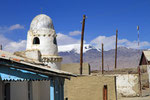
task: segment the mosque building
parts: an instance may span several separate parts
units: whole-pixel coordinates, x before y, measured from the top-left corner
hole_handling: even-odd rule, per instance
[[[58,50],[56,36],[57,36],[53,25],[52,19],[48,16],[44,14],[40,14],[33,19],[31,23],[30,28],[27,35],[27,43],[26,50],[24,51],[18,51],[14,53],[13,54],[2,50],[0,50],[0,100],[63,100],[64,98],[64,83],[65,79],[69,79],[72,76],[76,76],[74,74],[60,70],[61,66],[62,57],[58,56]]]
[[[36,16],[31,23],[30,28],[29,32],[28,30],[27,41],[27,46],[26,50],[28,51],[29,50],[33,51],[35,50],[39,51],[40,55],[41,55],[40,57],[40,61],[44,62],[44,64],[45,64],[52,67],[52,68],[59,69],[60,69],[61,64],[60,66],[60,64],[62,60],[62,57],[58,56],[58,50],[56,36],[57,36],[55,31],[54,28],[53,23],[50,17],[46,15],[43,14]]]

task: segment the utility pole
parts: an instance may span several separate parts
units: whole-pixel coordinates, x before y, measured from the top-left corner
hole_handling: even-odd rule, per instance
[[[109,70],[109,65],[107,64],[108,72]]]
[[[141,85],[142,87],[141,82],[141,73],[140,64],[138,67],[139,80],[139,84],[140,92],[140,96],[142,96],[142,89]],[[139,38],[139,26],[137,26],[138,38],[138,50],[139,48],[138,52],[140,49],[140,45],[139,41],[140,43]],[[138,61],[139,61],[139,60],[138,59]]]
[[[115,54],[115,69],[117,69],[117,46],[118,34],[118,28],[116,31],[116,41]]]
[[[102,74],[104,74],[104,62],[103,49],[103,42],[102,44]]]
[[[83,67],[82,69],[83,65],[83,47],[84,33],[85,23],[86,15],[83,15],[82,28],[81,38],[81,42],[80,55],[80,75],[82,75],[82,73]]]
[[[0,50],[2,50],[2,45],[0,45]]]
[[[117,47],[118,35],[118,29],[116,29],[116,39],[115,52],[115,69],[117,69]],[[117,90],[116,79],[116,75],[115,77],[115,86],[116,96],[116,100],[117,100]]]

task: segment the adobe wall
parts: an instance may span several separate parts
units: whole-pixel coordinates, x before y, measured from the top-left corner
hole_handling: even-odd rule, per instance
[[[78,63],[71,63],[69,64],[62,64],[61,66],[61,70],[73,73],[74,74],[78,74],[79,76],[80,72],[80,64]],[[89,75],[90,73],[90,65],[87,63],[83,63],[83,68],[82,66],[83,70],[82,74],[85,75]]]
[[[141,76],[142,88],[149,88],[150,78],[149,80],[150,74],[150,66],[148,65],[141,65],[140,68],[141,72]]]
[[[77,77],[71,77],[71,79],[69,80],[65,80],[65,98],[68,97],[68,100],[103,100],[103,89],[104,85],[107,85],[108,91],[108,100],[116,100],[115,87],[115,77],[113,76],[81,76]]]

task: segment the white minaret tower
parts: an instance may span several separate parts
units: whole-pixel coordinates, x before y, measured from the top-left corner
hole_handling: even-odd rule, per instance
[[[32,20],[30,27],[30,30],[28,31],[27,40],[27,45],[26,50],[38,50],[41,54],[41,61],[45,64],[51,67],[56,69],[60,69],[62,58],[63,57],[58,56],[58,50],[56,36],[57,36],[55,31],[54,28],[52,21],[50,17],[44,14],[41,14],[37,16]]]

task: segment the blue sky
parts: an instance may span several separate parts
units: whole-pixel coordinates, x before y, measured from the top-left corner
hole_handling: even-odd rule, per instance
[[[5,38],[10,43],[5,43],[6,46],[12,42],[18,43],[23,41],[21,40],[26,40],[27,31],[29,30],[30,24],[33,18],[37,15],[42,13],[46,14],[52,18],[56,32],[60,35],[64,35],[70,38],[78,41],[80,38],[80,34],[73,36],[68,34],[71,32],[76,32],[81,31],[81,23],[83,14],[86,14],[88,18],[86,19],[85,32],[85,39],[86,43],[91,43],[98,47],[101,44],[97,42],[113,42],[114,45],[114,40],[115,30],[118,29],[119,33],[120,45],[130,47],[134,46],[137,39],[137,32],[136,28],[138,24],[140,27],[140,38],[141,44],[141,48],[150,48],[150,28],[149,30],[150,24],[150,0],[1,0],[0,7],[0,33],[1,37],[0,39]],[[110,45],[113,45],[108,43],[103,44],[109,47],[105,47],[110,49]],[[12,26],[15,27],[13,30],[9,30]]]

